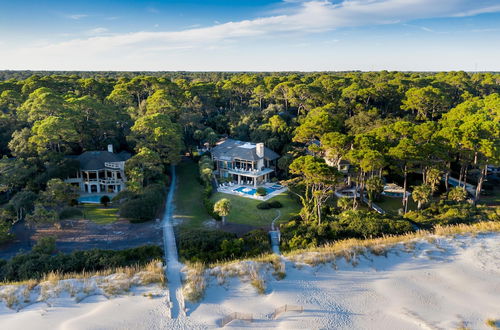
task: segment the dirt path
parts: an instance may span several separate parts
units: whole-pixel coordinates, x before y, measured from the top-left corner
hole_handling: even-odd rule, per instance
[[[178,260],[178,255],[173,226],[173,198],[175,193],[176,183],[176,177],[175,166],[171,166],[171,183],[166,202],[166,207],[164,216],[162,220],[163,234],[165,254],[165,261],[167,266],[166,273],[171,303],[171,317],[176,318],[180,316],[184,316],[184,301],[182,293],[182,287],[180,274],[182,266]]]

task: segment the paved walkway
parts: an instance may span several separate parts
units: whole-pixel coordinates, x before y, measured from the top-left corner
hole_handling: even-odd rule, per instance
[[[167,280],[167,284],[169,289],[171,304],[171,317],[176,318],[180,316],[184,316],[184,301],[182,293],[181,272],[182,265],[179,263],[177,249],[173,227],[173,200],[176,184],[176,177],[175,166],[171,165],[171,183],[166,202],[166,207],[164,216],[162,220],[164,238],[165,259],[167,266],[166,272]]]
[[[279,230],[276,230],[275,225],[275,221],[279,219],[281,215],[281,211],[277,209],[277,215],[273,220],[271,226],[272,231],[269,231],[269,232],[271,243],[273,253],[280,255],[279,242],[280,244],[280,235]]]

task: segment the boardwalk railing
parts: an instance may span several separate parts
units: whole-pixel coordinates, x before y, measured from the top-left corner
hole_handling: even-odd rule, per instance
[[[280,315],[288,311],[292,311],[303,312],[303,306],[291,305],[285,304],[287,305],[284,305],[275,309],[274,313],[272,314],[272,318],[275,319]]]
[[[220,327],[223,327],[229,323],[235,320],[242,320],[250,322],[254,321],[253,320],[253,315],[244,313],[235,312],[228,315],[221,319],[220,323]]]

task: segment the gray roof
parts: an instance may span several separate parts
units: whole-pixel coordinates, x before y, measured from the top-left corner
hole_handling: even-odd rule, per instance
[[[257,161],[259,158],[256,152],[256,144],[232,139],[227,139],[212,149],[212,155],[217,159],[230,161],[236,158],[244,160],[253,161]],[[264,146],[264,159],[269,160],[274,160],[280,157],[278,154],[272,150]]]
[[[131,156],[131,154],[127,152],[123,151],[119,153],[113,153],[106,151],[87,151],[76,157],[73,157],[80,162],[80,170],[97,170],[105,168],[105,163],[110,162],[120,162],[128,160]]]

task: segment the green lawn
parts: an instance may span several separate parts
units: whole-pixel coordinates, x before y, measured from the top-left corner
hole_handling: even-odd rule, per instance
[[[381,196],[379,201],[375,201],[374,203],[379,206],[388,213],[394,215],[398,215],[398,210],[402,208],[402,198],[398,197],[393,197]],[[410,196],[408,202],[408,211],[415,210],[417,209],[417,205]]]
[[[198,173],[198,165],[193,162],[186,161],[179,164],[176,169],[178,183],[175,193],[175,217],[184,220],[183,225],[194,227],[202,226],[203,222],[211,218],[207,213],[203,204],[203,186],[197,181]]]
[[[277,215],[277,209],[261,210],[256,208],[256,205],[262,202],[248,198],[221,193],[215,193],[212,197],[212,201],[215,202],[225,197],[231,201],[231,209],[230,214],[227,218],[228,222],[258,226],[263,226],[270,225],[272,221]],[[287,222],[292,216],[297,215],[300,210],[300,205],[292,199],[285,192],[267,201],[271,202],[276,200],[282,203],[283,207],[279,209],[281,213],[281,217],[276,222]]]
[[[114,222],[118,219],[118,208],[109,207],[105,208],[101,205],[88,204],[84,204],[82,208],[83,216],[86,219],[91,220],[99,224],[106,224]]]

